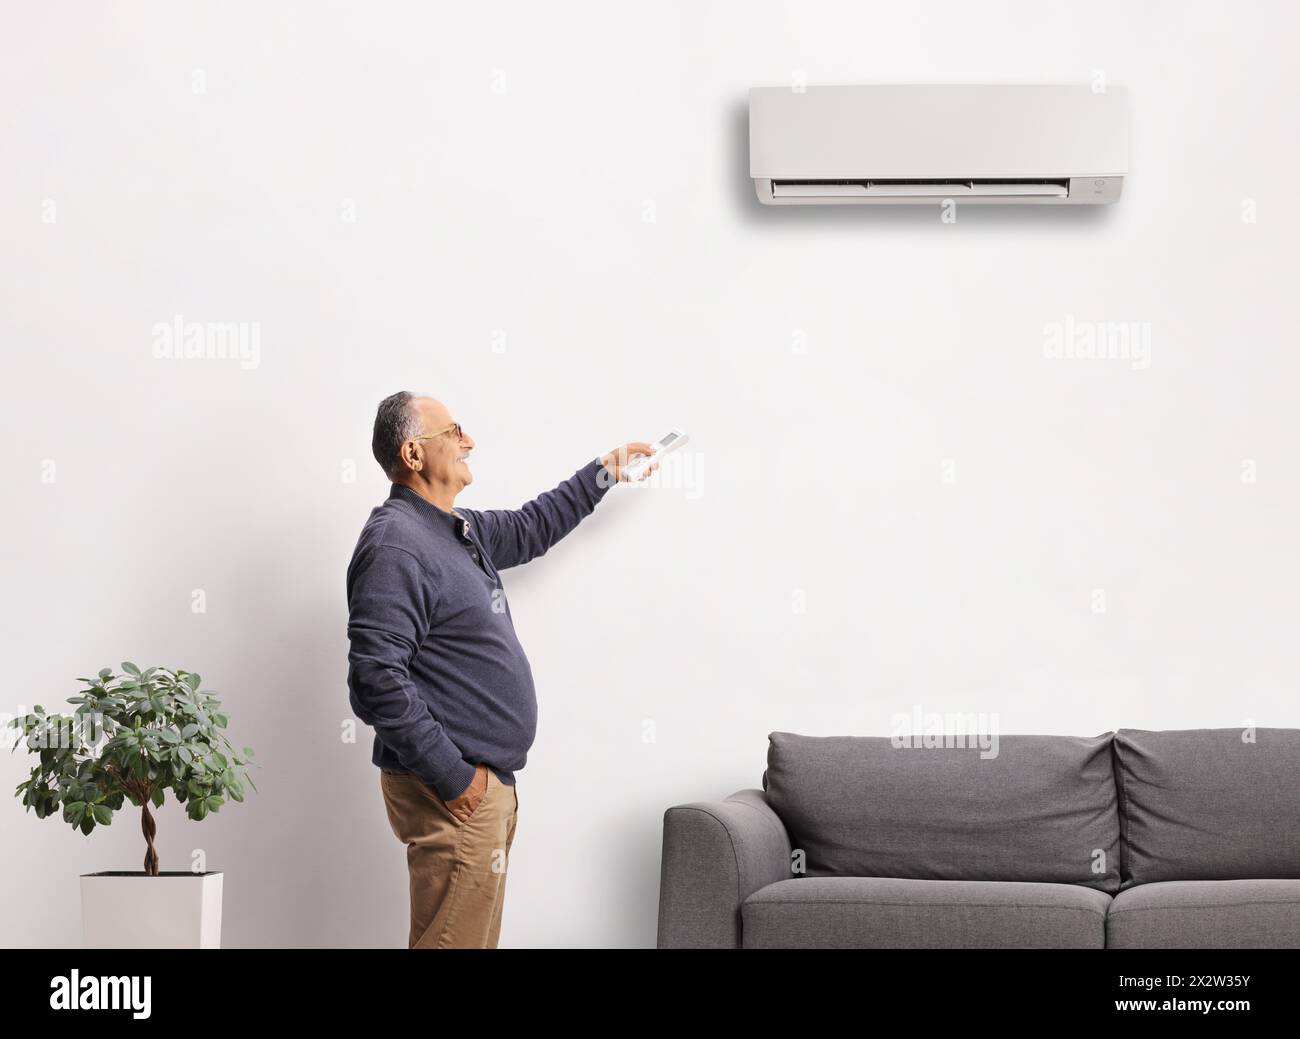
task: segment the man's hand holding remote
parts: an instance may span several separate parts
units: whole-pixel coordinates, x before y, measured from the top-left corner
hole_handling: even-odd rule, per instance
[[[623,472],[638,455],[644,456],[653,454],[653,445],[646,442],[630,442],[602,456],[601,461],[605,469],[615,481],[624,480]],[[659,466],[657,462],[651,462],[636,479],[644,479]]]

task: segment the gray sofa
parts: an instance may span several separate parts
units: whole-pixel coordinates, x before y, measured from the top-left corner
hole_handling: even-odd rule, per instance
[[[664,815],[658,942],[660,948],[1213,948],[1300,947],[1300,729],[1122,730],[1093,738],[1012,735],[988,746],[895,746],[891,738],[819,737],[771,732],[762,789],[743,789],[722,800],[673,806]]]

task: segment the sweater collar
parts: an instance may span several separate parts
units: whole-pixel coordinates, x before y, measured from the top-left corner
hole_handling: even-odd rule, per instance
[[[440,508],[420,495],[415,491],[403,484],[393,483],[390,490],[389,499],[399,499],[410,503],[417,513],[435,526],[463,539],[469,535],[469,520],[454,510],[449,512]]]

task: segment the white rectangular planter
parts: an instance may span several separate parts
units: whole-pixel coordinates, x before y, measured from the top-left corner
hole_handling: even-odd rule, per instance
[[[156,878],[140,872],[106,872],[81,875],[81,887],[84,943],[87,948],[220,948],[223,873],[217,872],[162,871]]]

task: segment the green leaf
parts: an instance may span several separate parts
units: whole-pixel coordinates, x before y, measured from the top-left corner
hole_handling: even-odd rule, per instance
[[[108,668],[102,668],[98,673],[99,679],[106,679],[112,676],[113,674],[112,670]]]
[[[92,807],[93,816],[95,821],[102,825],[110,825],[112,820],[112,812],[107,806],[98,804]]]
[[[177,750],[177,754],[186,765],[192,764],[193,760],[193,755],[189,748],[182,745]]]
[[[185,684],[189,687],[191,691],[197,692],[202,680],[199,675],[194,673],[186,673],[184,680]]]
[[[122,670],[133,676],[138,677],[141,675],[140,669],[133,663],[126,661],[121,663]]]
[[[160,785],[155,787],[152,793],[151,798],[154,807],[161,807],[164,801],[165,795],[164,788]]]
[[[181,738],[188,739],[198,732],[200,727],[197,723],[192,722],[185,725],[185,726],[181,731]]]

